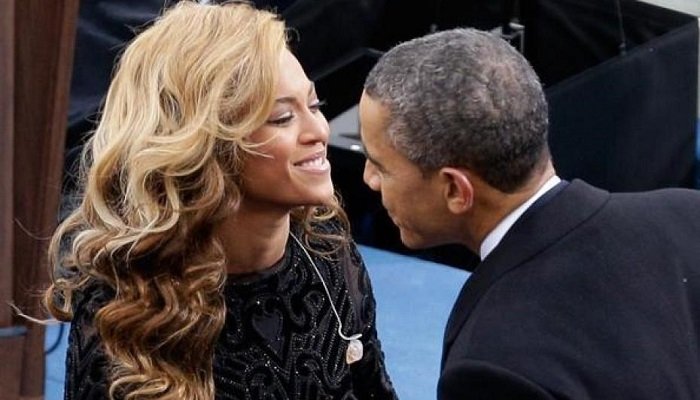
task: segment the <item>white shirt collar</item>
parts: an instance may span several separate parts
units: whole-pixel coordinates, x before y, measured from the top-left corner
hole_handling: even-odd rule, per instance
[[[482,242],[480,248],[480,257],[483,261],[500,242],[511,227],[532,204],[549,190],[558,184],[561,180],[558,176],[554,175],[545,182],[538,190],[535,194],[522,204],[515,209],[499,222],[495,228],[488,234]]]

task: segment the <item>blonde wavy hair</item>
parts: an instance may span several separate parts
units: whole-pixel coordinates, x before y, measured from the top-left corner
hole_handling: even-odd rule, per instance
[[[81,169],[82,194],[80,204],[57,228],[50,245],[50,264],[55,266],[44,300],[50,313],[61,321],[71,320],[73,295],[95,279],[113,287],[116,296],[97,312],[94,322],[111,363],[109,389],[110,397],[161,399],[213,399],[214,393],[212,365],[215,343],[225,321],[225,305],[221,292],[226,278],[226,262],[222,246],[213,233],[215,224],[237,207],[242,195],[239,185],[242,156],[256,149],[246,136],[265,123],[273,106],[280,54],[288,45],[284,23],[273,13],[254,9],[251,5],[239,2],[222,5],[205,5],[182,0],[132,41],[123,53],[107,95],[100,123],[85,149]],[[330,238],[346,244],[347,220],[335,199],[325,207],[302,207],[293,211],[292,222],[302,227],[307,241],[329,234],[314,230],[320,221],[336,217],[341,223],[341,233]]]

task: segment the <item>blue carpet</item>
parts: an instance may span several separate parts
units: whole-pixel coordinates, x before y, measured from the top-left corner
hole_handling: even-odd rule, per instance
[[[466,272],[450,267],[360,245],[360,251],[363,256],[371,278],[378,308],[377,326],[385,355],[388,369],[399,396],[402,400],[423,400],[435,398],[441,351],[443,328],[452,305],[462,285],[468,276]],[[64,325],[64,330],[57,347],[46,358],[46,400],[59,400],[63,398],[64,367],[68,325]],[[47,328],[46,341],[47,347],[55,345],[61,329],[58,324]]]
[[[367,247],[361,247],[361,251],[370,274],[377,303],[377,326],[385,355],[388,370],[401,400],[423,400],[436,398],[436,384],[438,378],[444,326],[454,301],[468,275],[465,271],[406,256],[399,255]]]
[[[46,355],[45,390],[45,400],[56,400],[63,399],[63,389],[65,370],[65,356],[67,344],[67,333],[69,328],[69,324],[47,326],[45,342],[48,350],[53,350]]]

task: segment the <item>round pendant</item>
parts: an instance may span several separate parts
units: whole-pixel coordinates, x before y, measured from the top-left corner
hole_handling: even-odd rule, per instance
[[[351,364],[360,360],[363,356],[363,345],[361,341],[357,339],[349,340],[347,351],[346,349],[346,360],[347,364]]]

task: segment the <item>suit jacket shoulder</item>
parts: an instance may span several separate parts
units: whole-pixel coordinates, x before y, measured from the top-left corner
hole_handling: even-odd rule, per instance
[[[697,207],[698,193],[684,190],[669,190],[632,194],[611,194],[575,180],[563,191],[533,213],[526,213],[510,230],[499,245],[476,270],[465,285],[455,305],[446,330],[441,391],[445,392],[452,387],[450,376],[468,371],[499,377],[494,387],[506,388],[526,382],[557,398],[637,398],[641,399],[668,398],[688,399],[700,396],[700,364],[697,357],[700,307],[700,220]]]

